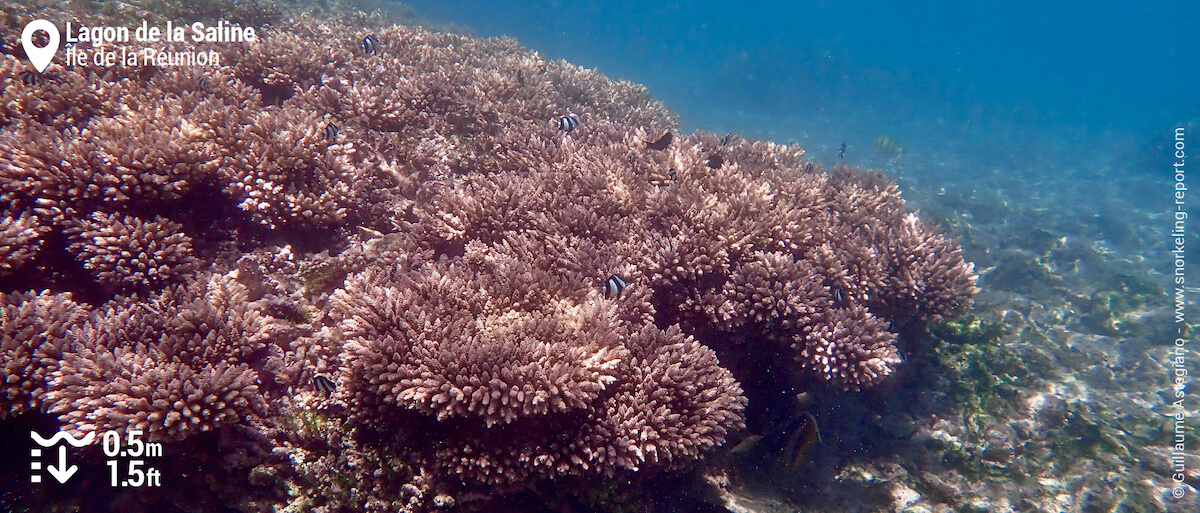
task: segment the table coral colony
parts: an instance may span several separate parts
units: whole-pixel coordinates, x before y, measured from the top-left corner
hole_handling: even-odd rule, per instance
[[[639,470],[687,469],[744,426],[747,403],[758,399],[734,379],[762,369],[738,368],[744,354],[770,354],[770,368],[850,390],[874,386],[902,363],[896,332],[963,310],[970,304],[976,278],[954,242],[906,211],[895,185],[877,175],[842,167],[828,171],[804,159],[801,148],[704,133],[677,134],[677,120],[642,87],[524,50],[511,39],[478,39],[397,26],[365,30],[303,20],[261,30],[254,44],[197,44],[194,50],[223,52],[219,68],[108,69],[52,66],[40,80],[21,80],[26,64],[10,53],[0,55],[0,164],[3,348],[2,413],[9,416],[48,412],[69,432],[144,429],[152,439],[181,445],[217,430],[226,446],[260,446],[251,461],[226,468],[261,471],[304,491],[282,499],[253,488],[225,495],[325,505],[329,510],[428,510],[452,497],[497,497],[552,478],[577,487]]]

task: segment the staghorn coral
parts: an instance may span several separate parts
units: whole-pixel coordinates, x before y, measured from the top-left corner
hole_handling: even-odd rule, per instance
[[[34,123],[21,123],[0,132],[0,198],[11,208],[22,214],[35,214],[49,223],[60,223],[69,215],[74,213],[74,205],[81,201],[103,198],[104,194],[111,190],[112,177],[104,176],[102,169],[92,167],[87,158],[96,152],[92,142],[81,138],[77,128],[71,127],[61,131]]]
[[[665,332],[649,324],[631,334],[617,315],[618,305],[585,288],[564,296],[548,294],[544,288],[555,280],[550,274],[509,255],[484,255],[475,243],[471,256],[451,266],[412,260],[393,272],[366,272],[350,277],[332,299],[346,345],[347,373],[341,381],[358,422],[380,430],[415,412],[428,416],[449,429],[448,440],[437,443],[430,465],[474,483],[514,486],[535,476],[608,475],[649,464],[677,466],[724,442],[727,432],[740,426],[745,399],[729,372],[719,366],[714,353],[673,327]],[[416,431],[408,435],[418,439],[428,435]]]
[[[121,82],[101,68],[89,66],[75,69],[69,72],[58,66],[52,66],[36,79],[30,79],[31,75],[22,76],[21,73],[31,71],[27,63],[17,57],[6,52],[0,54],[0,126],[7,126],[23,120],[47,125],[60,129],[85,123],[92,116],[114,114],[119,108],[121,99],[131,91],[131,84]]]
[[[311,40],[288,31],[279,31],[271,34],[249,48],[223,48],[226,60],[238,62],[237,73],[240,79],[278,101],[285,100],[299,91],[307,89],[320,81],[322,76],[331,76],[351,58],[350,41],[343,41],[314,48]]]
[[[193,94],[157,102],[155,108],[138,110],[126,109],[111,117],[97,120],[91,123],[81,136],[95,141],[95,154],[89,156],[92,166],[102,168],[108,175],[121,178],[110,180],[112,186],[102,196],[106,202],[139,201],[175,201],[185,195],[190,188],[206,181],[216,169],[219,162],[208,135],[195,120],[206,108]]]
[[[180,231],[182,226],[162,218],[146,221],[130,216],[94,212],[88,220],[83,220],[67,231],[72,241],[69,249],[102,284],[118,288],[133,289],[157,285],[185,275],[197,269],[198,264],[192,253],[191,238]]]
[[[237,274],[211,276],[188,287],[168,289],[147,301],[116,301],[88,321],[66,332],[67,345],[46,397],[67,428],[76,432],[141,429],[152,439],[180,439],[267,412],[265,378],[282,365],[277,360],[288,342],[274,321],[258,312],[248,300],[246,287],[236,282]]]
[[[294,223],[326,227],[342,221],[354,199],[354,175],[348,155],[353,152],[352,147],[329,143],[326,139],[321,116],[291,108],[256,113],[242,125],[224,127],[237,129],[236,134],[229,134],[228,156],[224,160],[220,170],[227,184],[226,191],[239,201],[238,207],[249,213],[254,220],[270,227]]]
[[[15,209],[36,213],[48,227],[62,230],[94,210],[120,208],[161,209],[180,204],[197,187],[209,181],[219,163],[217,146],[211,131],[205,129],[210,122],[223,119],[221,110],[236,111],[239,90],[231,87],[224,95],[200,100],[194,92],[189,92],[201,79],[198,74],[181,73],[168,79],[160,75],[150,82],[158,88],[159,98],[150,99],[144,90],[111,101],[109,116],[91,116],[88,123],[76,123],[62,128],[26,118],[0,132],[0,197]],[[94,77],[98,82],[120,89],[127,82]],[[68,95],[63,93],[44,93],[51,98]],[[24,95],[33,96],[39,92],[26,90]]]
[[[15,269],[20,267],[35,256],[42,243],[39,223],[35,217],[27,213],[23,213],[18,216],[6,215],[0,222],[0,275],[10,274]]]
[[[740,346],[728,347],[721,341],[710,341],[723,350],[744,351],[759,343],[790,345],[796,359],[823,379],[848,389],[866,388],[890,373],[900,359],[893,329],[954,313],[968,305],[975,288],[971,269],[943,236],[906,213],[895,187],[877,177],[838,168],[832,175],[811,172],[811,166],[771,169],[747,168],[733,158],[714,168],[706,161],[716,140],[710,134],[681,138],[662,150],[650,148],[653,131],[622,132],[618,126],[597,121],[576,144],[574,137],[558,137],[520,149],[530,154],[519,159],[542,162],[535,172],[490,175],[470,179],[430,199],[437,211],[415,227],[424,244],[454,255],[473,240],[490,246],[490,251],[508,251],[530,232],[544,234],[538,250],[519,255],[542,269],[556,269],[579,288],[604,278],[603,269],[626,269],[653,287],[653,296],[643,310],[656,312],[658,324],[682,323],[694,332],[739,332]],[[794,148],[742,142],[726,150],[730,156],[749,151],[743,145],[780,156],[760,156],[752,162],[797,163]],[[559,247],[591,255],[558,255]]]
[[[223,363],[194,367],[178,362],[166,361],[170,356],[155,351],[143,352],[118,348],[108,352],[98,352],[85,348],[75,353],[63,364],[66,371],[55,379],[62,391],[50,395],[62,403],[63,407],[54,410],[70,430],[81,433],[141,429],[153,440],[180,439],[193,434],[214,429],[225,424],[241,422],[248,417],[265,413],[265,404],[258,392],[257,375],[245,365],[233,366]]]
[[[487,309],[489,302],[521,304],[518,297],[480,298],[480,291],[491,288],[481,280],[492,273],[463,277],[461,267],[429,273],[425,279],[399,290],[368,285],[377,278],[369,274],[351,278],[335,297],[335,313],[342,316],[351,373],[349,392],[364,394],[354,402],[389,402],[424,412],[439,418],[476,416],[488,426],[512,422],[518,418],[580,408],[588,404],[616,380],[616,368],[627,352],[616,344],[613,313],[600,304],[558,306],[557,311]],[[532,269],[510,269],[528,275],[527,284],[538,282]],[[455,312],[474,312],[474,320]]]
[[[39,293],[0,294],[0,360],[3,364],[0,388],[4,393],[0,396],[0,418],[41,408],[51,375],[57,370],[63,353],[64,339],[67,331],[83,321],[88,312],[86,306],[75,303],[69,294],[50,294],[47,290]]]
[[[893,371],[895,365],[901,362],[897,349],[893,344],[897,336],[889,331],[887,322],[874,316],[863,305],[855,305],[849,308],[829,310],[806,330],[803,337],[797,337],[793,347],[797,352],[798,357],[805,366],[826,381],[848,388],[860,388],[873,385]]]
[[[642,87],[527,51],[510,39],[479,39],[406,27],[357,28],[300,18],[262,29],[252,45],[194,45],[222,53],[221,67],[144,69],[53,66],[44,83],[22,83],[19,60],[1,54],[0,198],[6,203],[0,238],[6,269],[36,268],[19,286],[4,283],[6,379],[10,413],[49,408],[69,431],[144,428],[156,439],[182,440],[215,429],[231,445],[267,444],[237,464],[263,483],[276,479],[294,487],[291,500],[255,494],[258,507],[428,511],[439,497],[469,498],[532,489],[551,479],[568,493],[606,478],[689,468],[742,427],[748,402],[780,394],[766,383],[744,390],[733,376],[786,375],[854,390],[878,384],[903,360],[905,331],[970,306],[975,276],[955,242],[906,211],[895,185],[880,176],[840,167],[826,173],[795,146],[678,132],[678,120]],[[53,292],[71,290],[78,265],[72,254],[107,287],[82,287],[94,309]],[[607,298],[599,287],[612,274],[629,284],[621,294]],[[377,37],[380,51],[368,55],[355,45],[368,34]],[[551,121],[570,113],[581,125],[567,134]],[[313,383],[318,375],[337,383],[328,396]],[[248,497],[232,483],[227,497]]]

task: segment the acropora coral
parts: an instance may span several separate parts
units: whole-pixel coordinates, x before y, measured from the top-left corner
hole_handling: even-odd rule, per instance
[[[328,510],[431,510],[451,497],[479,501],[532,488],[546,479],[600,479],[690,467],[744,426],[749,395],[735,378],[755,371],[728,354],[776,354],[770,368],[852,391],[878,384],[904,360],[896,333],[965,310],[975,292],[975,276],[955,242],[907,211],[895,185],[877,174],[813,165],[798,146],[679,132],[677,119],[644,88],[523,49],[512,39],[480,39],[401,26],[353,28],[338,21],[300,18],[260,27],[258,40],[242,44],[200,43],[188,49],[220,52],[221,66],[154,69],[53,64],[39,81],[21,80],[28,63],[10,46],[0,57],[0,232],[4,415],[48,411],[70,432],[144,429],[152,440],[180,442],[214,430],[245,459],[229,467],[290,484],[294,497],[259,500],[320,505]],[[604,282],[614,275],[625,285],[619,294],[605,293]],[[61,23],[71,15],[51,9],[39,14]],[[317,389],[316,376],[336,384],[329,394]],[[578,123],[561,131],[557,121],[568,114]],[[374,35],[370,54],[358,44]]]

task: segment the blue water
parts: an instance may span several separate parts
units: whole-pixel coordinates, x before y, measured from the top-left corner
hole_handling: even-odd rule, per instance
[[[1059,235],[1093,238],[1128,256],[1149,251],[1162,226],[1150,226],[1156,214],[1170,209],[1171,130],[1188,126],[1191,148],[1200,147],[1200,65],[1200,2],[959,2],[809,1],[653,3],[628,1],[483,3],[458,0],[411,0],[418,17],[483,36],[509,35],[547,58],[565,60],[644,85],[680,116],[684,131],[699,129],[801,144],[813,160],[827,165],[843,163],[881,170],[900,183],[906,196],[923,209],[947,194],[962,194],[975,204],[990,202],[1016,205],[1011,217],[998,224],[1046,227]],[[906,149],[899,159],[871,152],[872,141],[886,134]],[[1142,225],[1103,229],[1099,218],[1121,219]],[[986,246],[966,249],[986,264]],[[981,216],[961,209],[950,214],[978,221]],[[849,149],[840,161],[837,150],[844,141]]]
[[[425,19],[469,27],[482,36],[508,35],[551,58],[560,58],[647,85],[681,115],[686,127],[714,124],[712,110],[766,113],[781,117],[825,113],[851,119],[866,113],[887,121],[927,115],[951,123],[1023,122],[1153,129],[1200,116],[1200,94],[1195,93],[1200,77],[1200,5],[1188,2],[956,2],[810,1],[650,3],[633,1],[484,3],[459,0],[415,0],[408,3]]]

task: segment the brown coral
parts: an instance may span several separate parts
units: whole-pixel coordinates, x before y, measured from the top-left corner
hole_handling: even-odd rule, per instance
[[[348,208],[353,202],[357,171],[352,168],[349,156],[353,151],[352,146],[335,144],[327,139],[324,117],[292,108],[277,111],[261,111],[246,120],[247,124],[218,127],[219,135],[230,142],[221,169],[227,191],[254,220],[271,227],[296,224],[326,227],[340,222],[348,213]]]
[[[485,286],[476,279],[463,278],[461,269],[443,269],[410,286],[398,289],[370,286],[371,274],[353,278],[336,298],[349,344],[347,348],[351,369],[351,391],[377,396],[379,400],[426,412],[439,418],[475,416],[488,425],[513,422],[516,418],[581,408],[589,403],[615,381],[618,364],[628,354],[616,343],[613,309],[602,304],[558,305],[558,311],[480,310],[488,301],[475,298]],[[502,296],[494,302],[521,304],[515,298]]]
[[[233,366],[221,363],[195,367],[169,360],[169,355],[154,351],[144,352],[120,348],[98,352],[84,347],[64,364],[65,371],[55,379],[62,391],[52,395],[62,406],[53,410],[61,414],[61,420],[73,431],[81,433],[142,429],[153,440],[178,439],[265,413],[265,403],[259,394],[256,374],[245,365]]]
[[[60,129],[81,124],[93,115],[110,115],[116,112],[123,97],[130,92],[132,84],[124,83],[103,76],[106,70],[95,66],[80,66],[69,71],[59,66],[50,66],[43,74],[22,76],[23,72],[31,72],[29,64],[9,53],[0,53],[0,125],[10,125],[23,120],[40,123]]]
[[[541,162],[530,172],[471,177],[431,198],[437,211],[415,227],[428,246],[454,254],[471,241],[491,246],[493,251],[514,251],[540,269],[559,269],[562,279],[582,288],[605,277],[603,269],[628,270],[628,278],[642,277],[652,289],[651,303],[641,310],[655,311],[659,324],[682,323],[696,332],[739,330],[740,347],[711,340],[721,350],[744,351],[773,340],[790,345],[796,360],[819,377],[851,390],[874,385],[900,362],[894,329],[908,323],[926,321],[964,309],[975,289],[971,269],[943,236],[906,214],[895,186],[876,176],[839,168],[833,174],[813,173],[811,164],[800,166],[795,148],[744,142],[723,149],[731,159],[713,168],[704,155],[716,150],[717,140],[708,133],[676,139],[661,150],[651,148],[654,131],[620,132],[618,126],[596,120],[585,133],[567,137],[545,134],[545,141],[516,148],[508,155],[519,161]],[[798,166],[773,169],[746,167],[733,157],[757,152],[778,153],[747,158],[749,165]]]
[[[812,165],[798,146],[679,133],[677,119],[642,87],[526,51],[511,39],[480,39],[402,27],[352,28],[303,20],[263,29],[254,44],[223,46],[218,69],[51,67],[46,83],[20,83],[19,61],[1,54],[0,199],[6,204],[0,230],[1,272],[36,267],[28,282],[54,291],[73,286],[71,254],[106,287],[76,291],[101,307],[89,317],[64,294],[20,292],[4,299],[8,411],[51,407],[69,431],[143,428],[159,439],[178,439],[254,418],[321,483],[323,497],[351,497],[348,509],[427,508],[440,491],[523,490],[538,480],[581,476],[578,482],[640,470],[686,468],[741,427],[747,402],[772,391],[743,390],[733,375],[765,371],[855,389],[877,385],[902,361],[902,330],[967,308],[975,291],[973,271],[953,241],[907,212],[895,185],[877,175]],[[618,294],[605,294],[601,287],[611,275],[628,285]],[[368,54],[355,45],[369,33],[379,41],[379,51]],[[569,113],[580,125],[568,133],[552,121]],[[367,485],[346,491],[346,475]],[[343,449],[354,469],[341,471]],[[306,424],[294,437],[288,425]]]
[[[40,293],[0,294],[0,360],[3,364],[0,380],[0,418],[41,408],[52,375],[59,365],[66,333],[87,316],[87,307],[75,303],[69,294],[51,294],[44,291]]]
[[[0,275],[10,274],[13,270],[20,267],[35,256],[42,243],[40,225],[35,217],[27,213],[23,213],[18,216],[6,215],[0,222]]]
[[[263,380],[280,364],[276,361],[287,341],[272,338],[280,332],[273,320],[258,313],[247,300],[246,288],[236,282],[236,274],[212,276],[187,288],[170,289],[145,302],[122,301],[109,306],[92,320],[67,332],[69,342],[47,396],[52,408],[70,429],[77,432],[142,429],[153,439],[177,439],[265,413],[267,404]]]
[[[438,421],[450,432],[448,443],[439,443],[431,464],[478,483],[514,485],[534,476],[607,475],[649,464],[677,466],[724,442],[727,433],[741,425],[744,403],[739,386],[709,350],[674,327],[665,332],[647,324],[632,334],[617,315],[618,305],[588,287],[566,296],[546,294],[545,288],[555,281],[548,273],[504,254],[483,256],[482,248],[472,243],[471,256],[452,266],[415,262],[389,273],[368,272],[351,278],[333,300],[346,341],[348,373],[342,380],[359,421],[381,430],[415,411]]]
[[[133,289],[156,286],[194,271],[199,266],[193,254],[190,237],[180,231],[182,226],[163,218],[147,221],[130,216],[94,212],[89,219],[78,222],[69,232],[72,240],[70,250],[102,284],[118,288]]]

